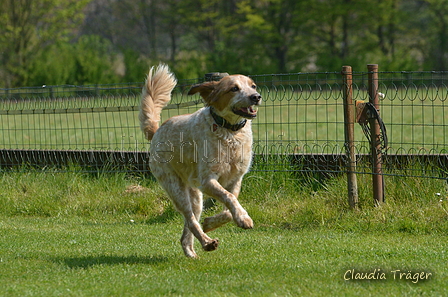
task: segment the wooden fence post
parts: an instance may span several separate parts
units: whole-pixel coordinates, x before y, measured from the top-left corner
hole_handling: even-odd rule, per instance
[[[370,117],[371,141],[372,169],[372,178],[373,190],[374,202],[377,206],[384,202],[384,185],[382,171],[382,160],[381,137],[381,132],[379,122],[372,117]],[[373,104],[375,108],[379,111],[378,81],[378,64],[367,64],[368,72],[368,84],[369,102]]]
[[[346,163],[348,187],[348,202],[351,209],[358,210],[358,193],[356,171],[356,158],[355,147],[354,132],[355,112],[355,108],[353,103],[352,88],[352,66],[342,66],[343,84],[344,110],[344,124],[345,142],[347,159]]]

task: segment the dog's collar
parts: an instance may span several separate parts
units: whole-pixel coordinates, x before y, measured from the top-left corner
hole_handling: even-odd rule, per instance
[[[233,131],[237,131],[243,128],[248,120],[245,119],[240,122],[233,125],[231,124],[222,117],[218,115],[214,112],[212,107],[210,107],[210,113],[212,116],[217,126],[225,128]],[[216,131],[215,127],[212,131]]]

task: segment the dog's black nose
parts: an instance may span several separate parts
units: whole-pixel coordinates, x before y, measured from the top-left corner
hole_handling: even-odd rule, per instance
[[[254,94],[253,94],[249,97],[252,102],[256,104],[260,102],[262,98],[260,94],[256,93]]]

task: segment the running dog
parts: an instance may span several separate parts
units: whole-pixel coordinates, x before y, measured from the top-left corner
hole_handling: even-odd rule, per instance
[[[218,248],[218,240],[210,238],[207,233],[233,220],[240,227],[246,229],[253,228],[253,221],[237,199],[239,194],[243,177],[249,169],[252,157],[252,140],[251,120],[256,118],[258,107],[262,101],[261,95],[257,92],[255,83],[251,78],[241,75],[224,76],[220,81],[211,81],[191,86],[188,95],[199,93],[205,102],[206,106],[191,114],[175,116],[167,120],[159,128],[160,113],[170,100],[172,91],[177,83],[175,76],[166,65],[161,64],[157,67],[151,67],[143,89],[139,117],[141,128],[147,139],[151,140],[150,153],[150,170],[168,194],[175,207],[184,216],[184,226],[181,243],[185,256],[197,258],[193,245],[195,236],[205,251],[212,251]],[[202,229],[199,222],[203,206],[203,194],[214,198],[225,206],[221,213],[204,219]]]

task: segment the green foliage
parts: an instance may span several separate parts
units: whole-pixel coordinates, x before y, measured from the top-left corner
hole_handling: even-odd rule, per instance
[[[445,53],[448,45],[445,29],[448,25],[447,11],[448,7],[443,0],[420,1],[382,0],[350,1],[241,0],[237,1],[171,0],[135,1],[129,0],[106,2],[96,0],[70,1],[53,0],[39,1],[22,0],[18,1],[5,1],[0,12],[0,61],[4,66],[0,72],[0,77],[5,87],[11,87],[59,83],[66,84],[88,84],[142,81],[149,67],[162,61],[168,63],[180,78],[196,78],[213,71],[251,74],[320,71],[338,71],[342,65],[351,65],[355,71],[365,70],[365,64],[379,64],[381,70],[389,71],[412,70],[444,70],[448,64]]]
[[[83,9],[90,0],[48,0],[40,1],[20,0],[16,1],[10,0],[6,0],[1,2],[0,21],[0,62],[4,68],[0,73],[0,77],[4,87],[19,86],[23,86],[29,84],[30,72],[35,61],[48,46],[58,41],[63,42],[67,41],[84,18]]]
[[[81,36],[75,46],[75,50],[77,54],[76,59],[77,68],[75,84],[87,84],[112,83],[117,82],[117,75],[114,74],[113,63],[115,56],[113,52],[112,44],[109,41],[98,36],[86,35],[88,36]]]
[[[29,84],[33,86],[44,85],[54,85],[65,84],[68,82],[76,82],[76,73],[78,68],[76,62],[76,52],[72,44],[65,42],[58,42],[58,43],[48,47],[47,50],[37,53],[35,61],[33,60],[29,75]]]
[[[136,81],[141,81],[145,78],[142,70],[143,66],[147,67],[147,63],[139,63],[137,70],[133,67],[139,61],[133,61],[136,59],[135,54],[126,52],[125,61],[121,61],[119,55],[114,53],[114,50],[110,41],[99,36],[89,35],[82,35],[76,43],[62,42],[53,45],[49,45],[45,51],[39,52],[33,62],[29,74],[28,84],[35,86],[44,85],[73,84],[77,85],[90,84],[105,84],[118,82],[122,75],[130,79],[137,78],[136,73],[140,72],[140,78]],[[125,67],[121,63],[126,63],[131,68],[125,73],[118,73],[118,67]]]
[[[144,81],[149,70],[152,64],[151,61],[145,58],[137,52],[130,49],[123,49],[122,53],[123,55],[123,61],[125,68],[125,72],[124,77],[121,79],[126,82],[140,82]]]
[[[192,50],[193,51],[183,51],[178,54],[178,61],[172,65],[172,69],[178,79],[188,79],[204,77],[204,73],[215,72],[225,72],[218,68],[213,70],[213,68],[209,69],[204,66],[207,64],[207,56],[204,55],[196,51]],[[158,62],[154,64],[155,66]]]

